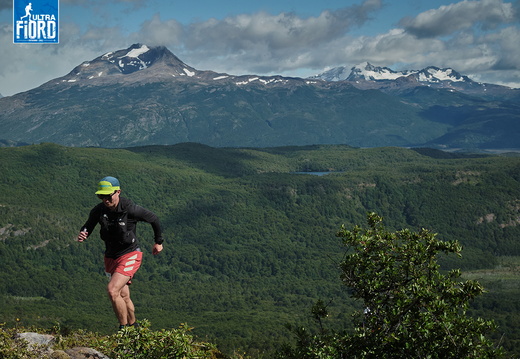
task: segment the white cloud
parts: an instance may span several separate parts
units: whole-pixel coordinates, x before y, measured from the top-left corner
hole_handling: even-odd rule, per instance
[[[191,24],[186,30],[186,46],[191,49],[203,47],[220,49],[222,51],[249,50],[257,47],[269,49],[273,51],[281,49],[297,49],[312,46],[323,41],[330,41],[345,34],[351,27],[358,26],[368,19],[370,12],[377,10],[381,6],[379,0],[367,0],[363,4],[332,11],[324,11],[317,17],[302,18],[292,13],[281,13],[277,15],[273,15],[263,12],[252,14],[244,14],[226,18],[220,21],[213,19],[203,22]]]
[[[497,60],[492,69],[501,70],[520,70],[520,28],[508,27],[497,33],[490,34],[484,37],[480,40],[483,45],[487,45],[498,52]]]
[[[465,0],[460,2],[444,6],[424,12],[413,18],[407,18],[402,20],[400,24],[409,32],[420,38],[427,38],[448,35],[460,30],[468,29],[477,25],[486,30],[493,29],[502,24],[514,22],[518,16],[514,8],[512,3],[506,3],[501,0],[489,0],[469,1]]]
[[[151,19],[144,22],[142,24],[139,32],[129,35],[133,42],[145,43],[152,46],[159,45],[167,45],[173,48],[182,44],[184,36],[185,36],[183,26],[177,21],[173,19],[162,21],[159,14],[155,14]]]

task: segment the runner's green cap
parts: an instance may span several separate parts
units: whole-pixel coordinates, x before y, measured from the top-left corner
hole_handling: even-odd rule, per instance
[[[117,178],[109,176],[107,176],[100,180],[98,184],[98,190],[94,194],[109,195],[113,193],[117,190],[120,190],[120,184]]]

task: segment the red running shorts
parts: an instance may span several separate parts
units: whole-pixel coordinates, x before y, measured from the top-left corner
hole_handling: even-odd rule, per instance
[[[110,276],[116,272],[129,277],[132,278],[140,267],[142,259],[142,251],[134,251],[115,259],[105,257],[104,260],[105,268],[105,272]]]

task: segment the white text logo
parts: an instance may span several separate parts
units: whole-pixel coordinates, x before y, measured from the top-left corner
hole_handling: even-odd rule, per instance
[[[14,43],[58,43],[59,38],[58,33],[58,0],[13,0],[14,38]]]

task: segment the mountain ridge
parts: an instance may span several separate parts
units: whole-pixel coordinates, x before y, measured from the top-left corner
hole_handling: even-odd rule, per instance
[[[365,62],[349,68],[342,66],[333,68],[308,78],[335,82],[346,81],[361,89],[378,89],[384,91],[391,92],[396,87],[390,85],[396,83],[400,84],[398,92],[402,92],[407,89],[420,86],[424,86],[441,89],[446,89],[480,97],[490,99],[497,99],[501,98],[512,99],[517,99],[520,93],[520,90],[496,84],[477,82],[451,68],[441,68],[434,66],[429,66],[420,70],[409,70],[395,71],[387,67],[374,66],[368,62]]]
[[[271,76],[249,75],[232,75],[225,73],[219,73],[209,70],[198,70],[188,65],[182,61],[164,46],[151,47],[138,43],[124,49],[106,53],[90,61],[86,61],[76,67],[65,76],[49,81],[45,84],[53,86],[61,84],[102,85],[108,82],[130,83],[135,82],[161,82],[167,80],[187,80],[204,82],[208,81],[222,83],[230,82],[239,85],[246,85],[256,83],[266,85],[285,83],[292,80],[305,83],[310,80],[298,78],[290,78],[277,75]],[[153,72],[148,71],[153,65]]]
[[[514,100],[515,91],[510,92],[513,100],[499,99],[488,88],[483,92],[481,86],[453,71],[449,75],[458,81],[445,80],[433,81],[446,72],[434,67],[404,76],[388,68],[379,68],[366,63],[365,68],[351,74],[351,80],[327,81],[322,79],[275,76],[236,75],[198,70],[186,64],[164,47],[149,47],[143,44],[134,44],[128,48],[106,53],[77,66],[65,76],[50,81],[32,90],[0,99],[0,131],[5,143],[30,143],[51,142],[71,146],[121,147],[188,142],[195,142],[218,147],[266,147],[290,145],[345,144],[360,147],[390,146],[480,149],[499,147],[520,148],[520,108]],[[379,72],[380,80],[365,80]],[[420,79],[427,79],[432,84],[425,86]],[[383,75],[396,77],[392,80],[385,79]]]
[[[470,78],[457,72],[451,68],[441,68],[434,66],[429,66],[421,70],[411,70],[395,71],[387,67],[375,66],[368,62],[364,62],[351,68],[348,76],[341,76],[347,72],[347,67],[342,66],[334,68],[314,76],[309,77],[315,79],[323,79],[327,81],[340,81],[345,80],[349,81],[364,80],[395,80],[401,77],[406,77],[412,75],[420,81],[437,83],[441,81],[459,81],[474,82]]]

